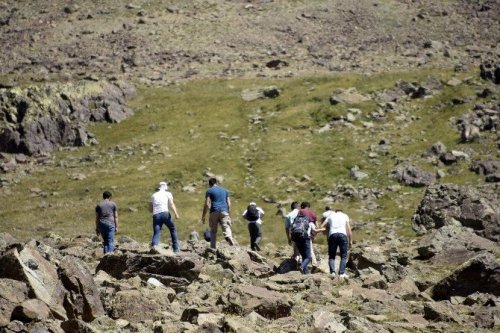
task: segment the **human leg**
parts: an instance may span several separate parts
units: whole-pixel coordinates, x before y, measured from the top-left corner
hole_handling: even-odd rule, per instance
[[[248,227],[250,235],[250,245],[252,250],[260,250],[258,243],[260,240],[260,229],[259,224],[258,224],[254,222],[248,224]]]
[[[343,234],[339,234],[339,241],[338,239],[340,250],[340,258],[341,256],[339,272],[340,275],[345,274],[346,264],[347,264],[348,246],[348,241],[347,236]]]
[[[313,241],[311,237],[309,240],[309,244],[311,255],[311,260],[312,266],[317,266],[317,262],[316,257],[314,251],[313,245]]]
[[[179,251],[179,245],[177,233],[175,223],[172,218],[170,213],[167,213],[166,225],[169,229],[172,241],[172,248],[174,253],[180,252]]]
[[[115,251],[114,250],[114,244],[115,226],[110,224],[104,223],[99,223],[99,230],[102,236],[103,240],[103,250],[104,254]]]
[[[216,248],[216,244],[217,232],[219,221],[219,217],[220,213],[216,212],[211,212],[209,218],[210,238],[210,244],[211,248],[215,249]]]
[[[151,246],[155,246],[159,244],[160,240],[162,226],[166,218],[166,214],[164,213],[153,214],[153,235],[151,243]]]
[[[296,241],[296,244],[300,253],[302,257],[302,259],[301,270],[303,274],[308,274],[309,270],[308,266],[310,261],[311,261],[311,254],[310,243],[309,239],[301,239]]]
[[[231,245],[235,245],[235,243],[232,236],[231,223],[231,219],[228,213],[226,212],[221,212],[220,215],[220,222],[224,237],[227,242]]]
[[[336,244],[334,235],[333,234],[329,236],[328,241],[329,264],[330,273],[335,273],[335,260],[337,248],[337,244]]]
[[[262,228],[261,224],[255,223],[256,224],[257,232],[256,231],[257,236],[255,240],[255,244],[257,252],[258,251],[260,251],[260,247],[259,245],[262,238]]]

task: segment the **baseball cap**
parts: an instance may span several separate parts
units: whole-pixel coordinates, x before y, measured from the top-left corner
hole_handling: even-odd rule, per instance
[[[159,183],[159,187],[157,188],[167,190],[168,188],[168,186],[166,182],[162,181]]]
[[[252,206],[256,206],[256,203],[254,202],[250,202],[249,205]]]

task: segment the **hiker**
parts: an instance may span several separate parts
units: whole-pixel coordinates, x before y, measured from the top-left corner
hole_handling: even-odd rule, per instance
[[[299,211],[298,206],[299,208],[299,204],[296,200],[291,203],[291,212],[286,215],[285,220],[285,230],[288,242],[288,244],[292,246],[293,248],[293,254],[292,259],[295,259],[298,263],[300,260],[300,254],[297,247],[295,243],[291,238],[290,230],[293,222],[297,215]]]
[[[179,217],[173,197],[172,193],[168,191],[168,186],[166,182],[163,181],[159,183],[158,190],[151,196],[149,204],[149,210],[152,215],[153,221],[153,235],[151,245],[152,250],[155,250],[160,241],[161,231],[163,225],[166,225],[169,229],[172,241],[172,249],[174,253],[179,252],[179,243],[175,224],[168,207],[170,206],[177,220]]]
[[[252,251],[260,251],[259,244],[262,238],[261,227],[262,221],[263,215],[264,217],[264,212],[262,208],[257,206],[255,202],[250,202],[247,208],[242,215],[248,222],[248,228],[250,236],[250,243]]]
[[[340,249],[340,257],[339,276],[342,278],[348,278],[348,276],[345,272],[347,261],[348,251],[352,246],[352,233],[349,221],[350,220],[347,214],[343,213],[341,210],[337,210],[332,214],[330,214],[322,224],[321,227],[328,226],[328,242],[329,264],[330,274],[335,275],[335,259],[338,246]]]
[[[96,227],[96,236],[102,235],[103,241],[103,250],[104,254],[114,251],[114,237],[118,230],[118,209],[116,204],[111,200],[112,194],[108,191],[104,191],[102,196],[103,200],[97,205],[95,209],[96,215],[96,221],[95,219]]]
[[[315,223],[315,214],[309,208],[310,206],[308,202],[304,202],[301,204],[301,208],[295,218],[290,229],[291,238],[295,243],[302,258],[302,262],[300,266],[300,271],[304,274],[309,274],[309,269],[308,267],[309,263],[312,259],[312,246],[311,238],[314,237],[317,232],[323,231],[326,229],[317,229]]]
[[[311,223],[313,223],[315,228],[317,228],[317,216],[315,212],[311,210],[310,206],[310,202],[305,201],[301,203],[300,207],[299,214],[302,214],[308,217]],[[314,250],[313,245],[313,240],[315,236],[316,233],[313,233],[309,239],[310,240],[311,258],[311,262],[313,269],[317,269],[317,261]]]
[[[210,211],[209,219],[210,235],[210,245],[214,250],[216,247],[216,237],[218,225],[220,224],[222,229],[225,240],[231,245],[235,245],[231,229],[231,220],[230,216],[231,202],[229,196],[229,192],[224,188],[218,185],[217,184],[217,178],[211,178],[208,180],[209,188],[206,192],[201,222],[205,223],[207,211]]]
[[[326,207],[325,205],[325,210],[322,214],[322,218],[321,221],[323,223],[329,215],[334,213],[334,212],[331,207],[332,206],[327,205]]]

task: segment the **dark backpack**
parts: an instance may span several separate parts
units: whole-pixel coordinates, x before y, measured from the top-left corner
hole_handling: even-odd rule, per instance
[[[308,232],[309,228],[309,224],[310,222],[308,217],[304,215],[300,214],[294,219],[290,229],[291,239],[294,241],[309,238]]]
[[[254,205],[249,205],[246,212],[245,217],[248,221],[252,221],[252,222],[256,221],[260,218],[260,214],[256,206]]]

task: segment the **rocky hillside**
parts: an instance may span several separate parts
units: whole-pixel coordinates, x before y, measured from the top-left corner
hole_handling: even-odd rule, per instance
[[[498,186],[488,188],[495,194],[474,207],[464,206],[452,200],[457,189],[444,187],[430,189],[415,218],[416,227],[424,220],[433,220],[433,202],[449,202],[440,214],[456,221],[466,215],[461,224],[447,224],[437,229],[427,224],[428,237],[410,245],[390,236],[379,243],[359,241],[352,250],[348,264],[350,277],[346,280],[327,274],[328,261],[324,254],[319,254],[319,268],[309,275],[301,275],[294,260],[288,258],[292,248],[267,244],[265,252],[259,253],[221,242],[215,251],[194,232],[176,256],[168,247],[149,251],[148,246],[122,236],[115,252],[102,257],[100,242],[96,237],[80,237],[65,239],[53,234],[38,240],[19,242],[8,234],[0,234],[0,329],[4,332],[184,332],[474,332],[489,332],[499,328],[500,264],[495,258],[496,243],[480,236],[462,225],[481,224],[486,213],[498,229]],[[478,202],[470,189],[461,188],[463,201]]]
[[[447,67],[477,65],[486,58],[497,58],[499,53],[498,39],[500,7],[496,0],[452,1],[410,0],[361,0],[353,2],[336,0],[305,1],[241,0],[206,0],[184,1],[139,0],[124,2],[115,0],[93,1],[48,1],[37,0],[26,2],[3,0],[0,5],[0,77],[5,77],[8,83],[51,80],[108,79],[119,77],[152,84],[166,84],[189,78],[250,76],[254,77],[289,76],[307,73],[352,71],[370,73],[427,66]]]

